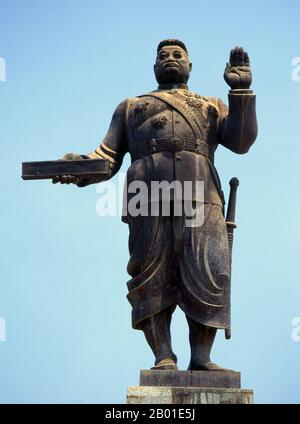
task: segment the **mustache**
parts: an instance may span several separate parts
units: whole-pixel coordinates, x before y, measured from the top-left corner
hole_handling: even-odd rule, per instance
[[[163,68],[165,68],[169,66],[174,66],[178,68],[180,68],[180,66],[177,62],[173,61],[170,61],[166,62],[164,65],[163,63]]]

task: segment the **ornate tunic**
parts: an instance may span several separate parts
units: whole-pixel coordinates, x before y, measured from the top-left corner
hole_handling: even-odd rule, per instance
[[[110,176],[114,175],[120,168],[124,156],[128,151],[131,155],[132,163],[127,173],[127,183],[138,180],[150,185],[152,181],[176,181],[203,181],[205,209],[203,226],[187,229],[184,224],[184,217],[144,216],[133,217],[129,216],[123,219],[129,224],[130,236],[129,243],[130,259],[128,265],[128,273],[133,277],[128,283],[129,292],[128,297],[133,309],[132,316],[134,328],[142,328],[144,320],[171,305],[179,305],[188,316],[201,323],[218,328],[228,328],[230,324],[230,262],[226,228],[223,212],[224,201],[218,176],[213,164],[215,151],[219,143],[238,154],[246,153],[255,140],[257,133],[255,106],[255,96],[251,90],[230,90],[229,95],[229,108],[219,99],[201,96],[184,89],[159,90],[122,102],[115,111],[110,128],[103,142],[95,151],[97,155],[110,161]],[[197,201],[197,193],[193,187],[192,200]]]

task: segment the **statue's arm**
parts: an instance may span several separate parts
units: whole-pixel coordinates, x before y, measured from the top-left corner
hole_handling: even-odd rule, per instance
[[[72,153],[67,154],[63,159],[105,159],[109,161],[109,172],[106,178],[101,177],[97,178],[81,178],[70,176],[57,177],[53,179],[53,183],[57,183],[57,182],[69,184],[71,183],[75,184],[79,187],[83,187],[109,179],[117,173],[122,164],[123,158],[127,151],[127,144],[125,120],[125,113],[127,101],[122,101],[115,110],[107,133],[101,144],[93,151],[87,154],[79,155]]]
[[[95,159],[100,158],[109,160],[110,168],[110,178],[117,173],[120,168],[122,164],[123,158],[127,151],[126,129],[125,122],[125,116],[126,100],[118,105],[114,113],[107,133],[101,144],[94,151],[87,154],[88,158]]]
[[[252,73],[250,67],[250,61],[248,53],[241,47],[237,47],[231,50],[229,62],[226,66],[224,74],[224,78],[231,89],[229,92],[229,106],[228,111],[223,103],[219,100],[219,131],[218,142],[236,153],[240,154],[247,153],[249,149],[254,142],[257,136],[256,101],[256,96],[250,88],[252,81]]]
[[[219,128],[219,135],[218,139],[219,143],[236,153],[241,154],[247,153],[249,149],[256,139],[257,135],[256,102],[256,97],[252,90],[246,89],[238,89],[234,90],[230,90],[228,97],[229,97],[229,104],[228,113],[222,117],[222,113]],[[224,110],[223,104],[220,109]]]

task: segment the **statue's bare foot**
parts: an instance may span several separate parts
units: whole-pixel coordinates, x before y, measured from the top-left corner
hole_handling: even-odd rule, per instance
[[[160,362],[150,369],[155,370],[178,370],[178,368],[174,360],[169,358],[167,359],[161,360]]]
[[[189,365],[188,370],[208,371],[232,371],[234,370],[224,368],[219,366],[219,365],[212,362],[204,362],[206,363],[195,362],[191,361]]]

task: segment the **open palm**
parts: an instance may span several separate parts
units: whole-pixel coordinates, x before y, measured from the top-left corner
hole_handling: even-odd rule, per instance
[[[227,63],[224,73],[224,78],[227,84],[233,89],[249,89],[252,81],[252,75],[250,67],[250,62],[248,54],[242,47],[237,47],[231,50],[230,55],[229,63]]]

